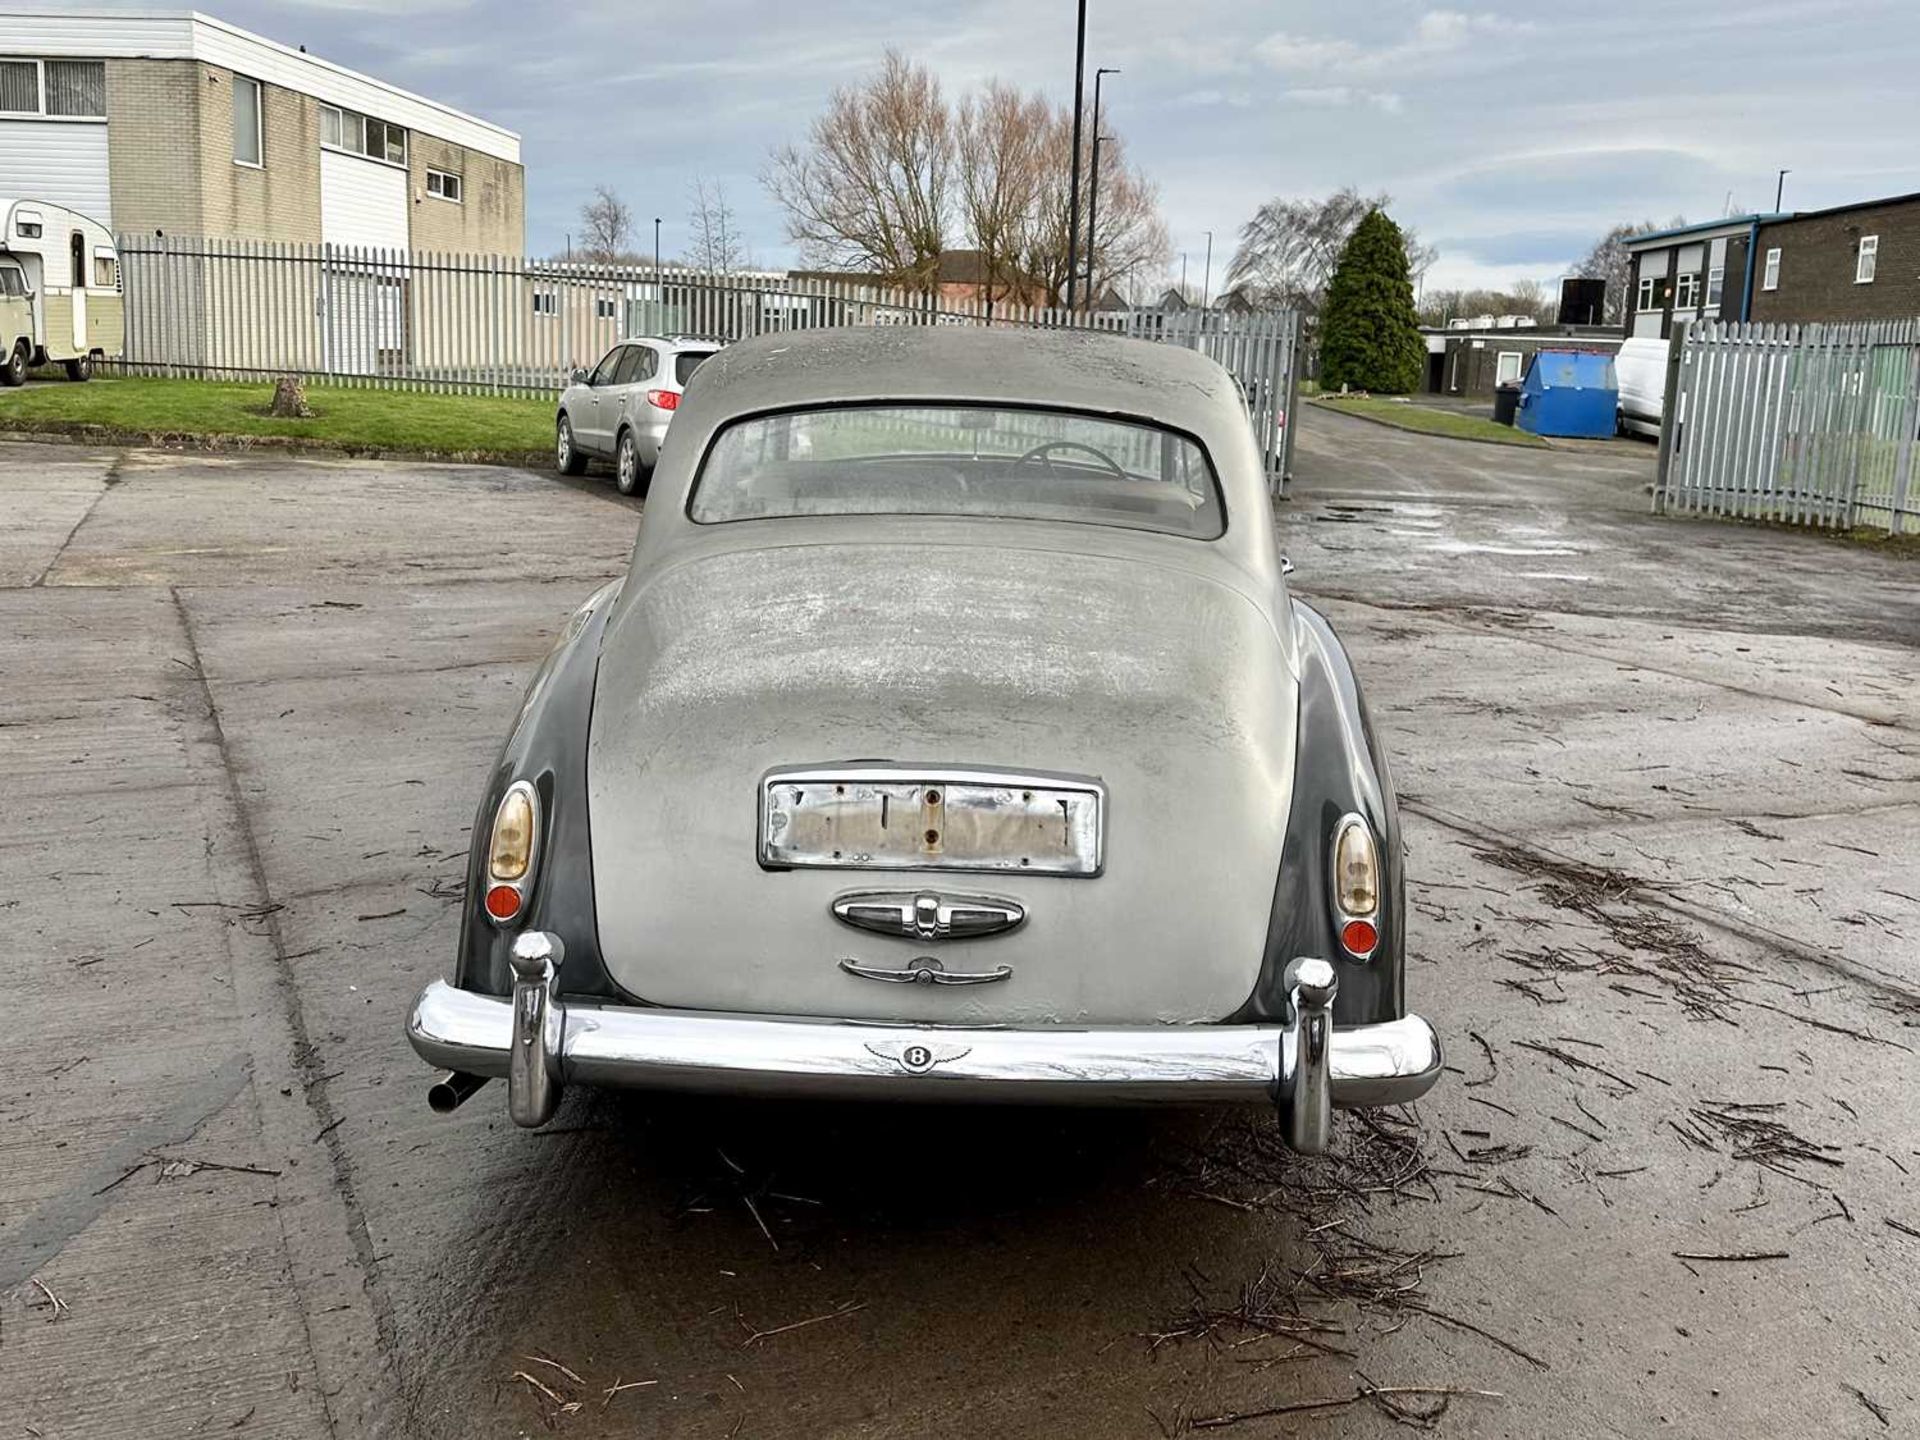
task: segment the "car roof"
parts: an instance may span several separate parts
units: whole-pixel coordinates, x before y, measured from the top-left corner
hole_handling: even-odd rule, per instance
[[[642,344],[667,351],[693,351],[712,352],[723,348],[723,341],[693,337],[663,337],[644,335],[635,335],[622,338],[618,343],[625,345]]]

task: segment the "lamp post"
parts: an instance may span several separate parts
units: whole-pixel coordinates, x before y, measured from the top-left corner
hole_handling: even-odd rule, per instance
[[[1122,73],[1116,68],[1100,67],[1096,69],[1094,102],[1092,115],[1094,136],[1092,147],[1086,266],[1087,303],[1090,309],[1094,299],[1094,275],[1097,252],[1097,212],[1099,188],[1100,152],[1104,137],[1100,134],[1102,80],[1105,75]]]
[[[1077,265],[1079,250],[1078,238],[1080,163],[1082,136],[1082,113],[1084,97],[1084,59],[1086,24],[1086,0],[1079,0],[1077,27],[1071,169],[1069,204],[1069,241],[1067,261],[1066,307],[1070,317],[1075,308]]]
[[[1206,309],[1210,302],[1210,278],[1211,254],[1213,243],[1213,232],[1210,230],[1206,232],[1206,251],[1205,268],[1203,274],[1203,291],[1202,310]]]
[[[1784,179],[1787,174],[1791,173],[1791,169],[1780,169],[1777,173],[1776,191],[1775,214],[1780,213],[1783,195]]]

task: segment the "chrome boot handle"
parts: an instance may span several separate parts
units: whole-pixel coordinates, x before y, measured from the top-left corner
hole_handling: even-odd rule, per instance
[[[842,958],[837,964],[846,973],[861,978],[901,984],[960,985],[975,985],[1007,980],[1012,974],[1011,966],[1001,965],[987,971],[947,971],[939,960],[933,957],[917,957],[904,968],[892,968],[868,965],[849,958]]]

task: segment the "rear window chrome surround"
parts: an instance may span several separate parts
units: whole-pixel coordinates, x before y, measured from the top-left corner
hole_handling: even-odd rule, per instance
[[[1104,837],[1107,808],[1107,786],[1097,777],[1049,771],[868,761],[773,768],[764,774],[757,788],[756,859],[765,870],[827,869],[899,872],[941,871],[1097,879],[1104,871]],[[998,855],[968,856],[951,854],[933,830],[944,826],[943,820],[923,831],[921,817],[899,827],[903,837],[919,834],[928,844],[914,844],[910,853],[852,853],[787,843],[783,837],[794,835],[793,817],[804,805],[795,792],[832,786],[920,790],[923,803],[943,815],[950,792],[1022,792],[1006,802],[1013,805],[1049,798],[1062,805],[1063,853],[1036,861],[1037,847]]]
[[[1021,523],[1096,525],[1213,544],[1226,538],[1234,522],[1227,489],[1211,451],[1196,433],[1154,417],[1129,411],[1101,410],[1018,401],[944,398],[929,396],[901,397],[869,396],[855,399],[827,399],[760,410],[744,410],[727,418],[713,430],[693,469],[682,512],[690,523],[704,527],[743,523],[758,519],[789,521],[824,520],[1000,519]],[[787,416],[835,411],[889,408],[932,409],[992,409],[1038,413],[1135,426],[1159,431],[1193,446],[1211,484],[1218,521],[1216,532],[1206,535],[1183,534],[1162,528],[1130,525],[1097,515],[1070,518],[907,511],[847,512],[701,519],[694,511],[702,482],[721,438],[740,425]]]

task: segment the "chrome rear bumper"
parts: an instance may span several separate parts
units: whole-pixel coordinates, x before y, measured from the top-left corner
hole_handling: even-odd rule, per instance
[[[1420,1016],[1340,1030],[1311,995],[1294,1024],[1015,1029],[934,1027],[740,1015],[568,1002],[553,994],[551,952],[514,956],[520,979],[513,999],[480,995],[437,981],[423,991],[407,1023],[408,1040],[425,1061],[450,1071],[510,1080],[509,1111],[522,1126],[549,1120],[564,1083],[778,1096],[1134,1104],[1263,1101],[1280,1106],[1291,1144],[1308,1152],[1325,1148],[1327,1109],[1401,1104],[1424,1095],[1440,1074],[1441,1048],[1432,1027]]]

